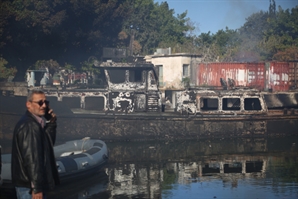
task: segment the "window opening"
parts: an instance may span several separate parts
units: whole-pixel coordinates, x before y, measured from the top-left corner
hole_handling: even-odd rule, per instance
[[[100,111],[104,110],[105,104],[105,98],[103,97],[85,97],[85,109],[88,110],[95,110]]]
[[[263,161],[247,161],[246,164],[246,173],[261,172],[263,169]]]
[[[218,110],[218,99],[216,98],[201,98],[200,101],[200,109],[203,111]]]
[[[247,110],[262,110],[261,104],[259,99],[257,98],[245,98],[244,101],[244,109]]]
[[[135,69],[137,70],[129,70],[129,81],[132,82],[142,82],[143,80],[143,70],[139,69]]]
[[[81,98],[79,97],[63,97],[62,100],[63,104],[69,108],[81,108]],[[51,101],[50,98],[49,100]],[[48,100],[48,97],[47,98]]]
[[[187,64],[183,64],[183,77],[189,77],[189,65]]]
[[[210,164],[207,163],[202,169],[202,173],[204,174],[211,173],[220,173],[220,165],[216,163]]]
[[[223,98],[222,105],[222,110],[240,110],[240,98]]]
[[[224,173],[242,173],[242,163],[240,162],[233,162],[235,163],[224,164]]]
[[[120,69],[117,69],[113,70],[108,70],[109,78],[110,76],[110,81],[113,83],[124,83],[126,78],[126,70]]]
[[[158,67],[159,77],[159,86],[164,86],[163,79],[163,66],[161,65],[156,66]]]

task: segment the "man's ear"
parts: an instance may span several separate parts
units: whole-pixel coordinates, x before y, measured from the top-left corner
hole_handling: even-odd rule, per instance
[[[31,102],[29,101],[27,101],[26,104],[27,109],[29,109],[31,106]]]

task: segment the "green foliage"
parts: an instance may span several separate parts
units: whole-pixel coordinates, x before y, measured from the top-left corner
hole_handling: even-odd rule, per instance
[[[40,60],[36,61],[36,63],[31,67],[30,68],[30,69],[37,70],[42,70],[47,68],[48,69],[50,74],[53,76],[55,72],[57,72],[59,70],[60,66],[58,62],[54,60],[50,59],[51,60]]]
[[[162,190],[166,190],[171,189],[176,180],[177,177],[174,171],[172,170],[163,169],[163,180],[161,186]]]
[[[85,61],[84,60],[81,64],[81,70],[85,72],[88,72],[94,74],[100,74],[100,70],[97,68],[95,68],[93,62]]]
[[[271,177],[274,181],[282,182],[287,183],[285,182],[297,183],[298,181],[298,165],[295,154],[291,155],[287,155],[282,159],[277,159],[272,161],[268,166],[267,172]]]
[[[69,63],[73,65],[77,65],[91,55],[96,55],[101,56],[102,51],[102,47],[113,47],[117,45],[117,34],[121,31],[123,20],[125,20],[129,8],[127,0],[115,1],[88,0],[84,1],[79,1],[57,0],[53,1],[37,0],[28,1],[14,0],[4,0],[0,2],[1,13],[0,11],[0,33],[1,37],[0,44],[0,53],[10,61],[14,62],[21,71],[26,71],[28,66],[33,65],[38,60],[47,60],[54,59],[61,63]]]
[[[23,1],[19,0],[1,0],[0,5],[0,53],[11,64],[17,67],[18,71],[25,73],[29,65],[38,68],[45,63],[36,60],[58,60],[51,68],[51,72],[55,71],[60,62],[79,67],[75,70],[88,70],[97,71],[85,61],[92,55],[102,57],[102,47],[114,47],[129,48],[132,55],[141,55],[152,54],[156,48],[166,48],[171,47],[173,53],[183,52],[201,54],[204,61],[248,61],[275,60],[286,61],[292,59],[297,59],[298,33],[298,6],[289,10],[284,10],[279,6],[276,10],[275,0],[269,2],[268,11],[262,11],[255,13],[248,17],[242,27],[236,30],[232,30],[227,27],[223,30],[219,30],[214,34],[209,33],[194,34],[195,26],[187,16],[187,11],[177,14],[171,9],[166,1],[161,3],[154,3],[154,0],[112,0],[108,1],[96,0],[75,1],[59,0],[52,1],[40,0]]]
[[[66,63],[65,62],[64,68],[65,70],[70,71],[75,71],[76,69],[73,65]]]
[[[287,48],[283,51],[278,51],[275,55],[274,53],[273,59],[275,60],[284,61],[293,60],[297,59],[298,51],[298,47],[296,46],[291,47]]]
[[[2,57],[0,57],[0,79],[6,79],[10,76],[15,76],[15,75],[17,71],[18,70],[14,67],[7,67],[8,62]]]
[[[130,1],[132,6],[129,12],[128,19],[124,22],[123,27],[123,31],[130,37],[126,39],[126,46],[130,48],[134,54],[144,54],[142,55],[153,53],[157,47],[172,47],[173,50],[176,44],[178,43],[182,44],[185,40],[185,33],[193,29],[190,23],[188,18],[186,18],[187,12],[182,13],[177,15],[177,17],[174,16],[174,10],[169,8],[167,2],[162,2],[161,4],[155,3],[151,0],[138,0],[134,1]],[[133,42],[137,41],[137,43]]]
[[[182,83],[185,85],[183,86],[187,88],[190,87],[190,78],[188,77],[184,77],[183,79],[182,77]]]
[[[262,11],[255,13],[248,17],[244,25],[238,30],[230,30],[227,26],[226,30],[220,30],[215,34],[203,33],[194,39],[194,47],[198,53],[203,54],[203,61],[264,61],[269,60],[286,61],[296,59],[298,55],[296,46],[298,46],[298,6],[290,11],[291,10],[283,10],[280,6],[277,12],[276,10],[274,1],[269,5],[270,9],[268,12]]]
[[[276,12],[275,4],[274,0],[270,5],[269,12],[262,12],[256,13],[252,15],[248,18],[246,23],[242,26],[240,30],[243,41],[241,45],[243,49],[249,52],[253,52],[258,54],[261,60],[270,60],[275,59],[278,61],[285,61],[290,60],[296,57],[292,55],[286,55],[283,53],[291,52],[287,49],[293,49],[293,46],[297,46],[298,28],[298,6],[297,6],[291,10],[283,10],[280,6]],[[284,57],[279,55],[284,54]],[[293,50],[290,51],[293,53]]]

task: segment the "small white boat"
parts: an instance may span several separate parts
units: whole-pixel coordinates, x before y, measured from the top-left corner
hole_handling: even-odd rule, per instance
[[[91,139],[89,137],[79,140],[69,141],[61,145],[54,146],[54,152],[56,159],[56,163],[60,178],[61,184],[75,179],[92,175],[100,170],[104,164],[108,161],[108,152],[107,145],[101,140]],[[10,170],[11,162],[11,154],[2,154],[2,176],[4,184],[11,184],[11,174]]]
[[[74,179],[74,178],[83,177],[89,174],[91,175],[98,171],[108,160],[108,152],[107,145],[101,140],[94,140],[89,138],[85,138],[81,140],[77,140],[69,141],[64,144],[60,145],[54,147],[54,151],[56,159],[56,162],[60,178],[61,183]]]

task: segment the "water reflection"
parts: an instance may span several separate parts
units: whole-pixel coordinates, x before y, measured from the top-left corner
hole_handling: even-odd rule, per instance
[[[104,171],[99,172],[94,175],[86,178],[84,178],[79,180],[65,185],[61,185],[56,188],[53,192],[49,193],[48,198],[54,198],[73,199],[82,199],[89,198],[95,196],[104,196],[102,197],[97,197],[100,198],[108,198],[110,194],[108,194],[108,177]]]
[[[49,198],[98,198],[102,199],[131,198],[148,198],[152,199],[163,198],[171,199],[176,198],[267,198],[275,199],[280,198],[294,199],[298,197],[298,160],[297,137],[284,138],[221,140],[183,141],[163,142],[159,141],[145,142],[119,142],[107,143],[110,151],[110,159],[103,171],[91,177],[59,187],[49,195]]]

